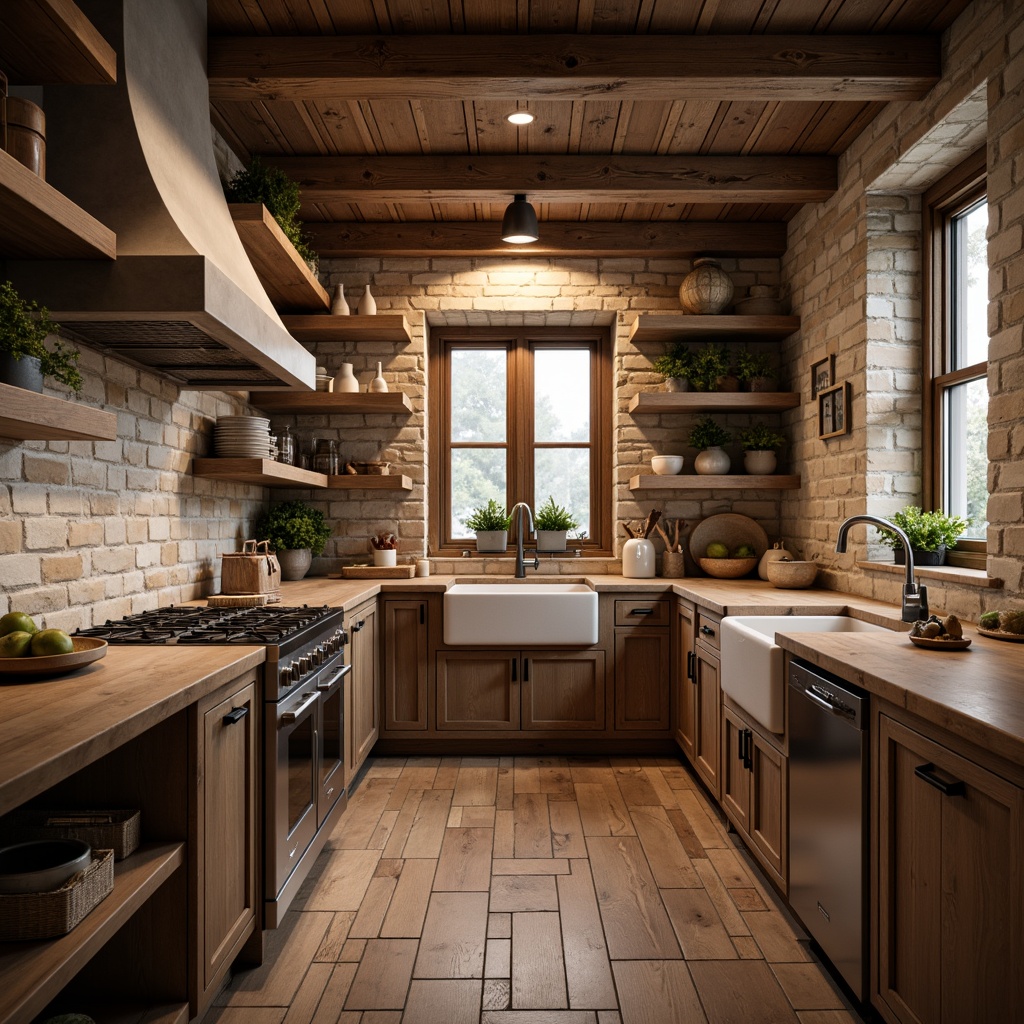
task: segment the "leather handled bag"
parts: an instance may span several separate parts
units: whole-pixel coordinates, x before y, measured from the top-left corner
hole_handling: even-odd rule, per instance
[[[222,554],[222,571],[221,594],[261,594],[274,592],[279,589],[281,580],[281,571],[277,556],[269,549],[269,541],[244,540],[242,552]]]

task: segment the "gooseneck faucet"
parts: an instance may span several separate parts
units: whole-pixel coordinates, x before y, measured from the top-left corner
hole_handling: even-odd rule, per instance
[[[523,515],[524,510],[528,518],[528,529],[530,533],[534,532],[534,524],[532,512],[528,504],[524,502],[519,502],[511,508],[510,519],[515,519],[518,511],[516,557],[515,578],[522,579],[526,577],[526,563],[524,559],[524,538]],[[535,554],[530,563],[535,570],[539,570],[539,556]]]
[[[895,533],[901,540],[905,553],[905,562],[906,578],[903,588],[902,609],[902,621],[912,622],[929,617],[926,587],[915,582],[913,555],[909,539],[904,531],[893,523],[883,518],[868,514],[850,516],[840,525],[835,549],[836,553],[845,553],[847,549],[847,534],[851,526],[860,523],[877,525]]]

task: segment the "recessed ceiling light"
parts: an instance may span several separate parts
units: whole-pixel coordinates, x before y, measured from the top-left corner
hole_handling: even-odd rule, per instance
[[[522,110],[518,110],[508,115],[507,120],[511,123],[517,125],[525,125],[534,122],[534,115],[528,111]]]

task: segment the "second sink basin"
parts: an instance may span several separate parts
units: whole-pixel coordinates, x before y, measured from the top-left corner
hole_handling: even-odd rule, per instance
[[[452,585],[443,596],[445,644],[479,646],[592,645],[598,641],[598,594],[585,584],[503,583],[467,584]]]
[[[840,615],[806,616],[750,616],[726,616],[721,622],[721,687],[724,692],[759,722],[775,733],[784,732],[784,696],[783,651],[774,641],[775,633],[822,632],[886,632],[885,627]]]

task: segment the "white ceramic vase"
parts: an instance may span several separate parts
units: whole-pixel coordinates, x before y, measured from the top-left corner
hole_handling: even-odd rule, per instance
[[[747,474],[758,475],[769,475],[774,473],[777,465],[777,457],[775,452],[771,450],[747,450],[744,455],[744,467]]]
[[[353,372],[353,364],[348,362],[344,362],[340,364],[339,370],[334,379],[334,391],[342,393],[359,393],[359,383]]]
[[[701,258],[694,261],[693,268],[684,278],[679,289],[680,303],[687,312],[695,314],[717,314],[726,308],[732,299],[734,287],[730,277],[721,267],[717,260],[706,258]]]
[[[703,475],[723,475],[728,473],[731,466],[731,460],[728,454],[720,447],[710,447],[697,455],[694,461],[694,468],[697,473]]]
[[[375,315],[377,311],[376,301],[370,292],[370,286],[368,283],[365,287],[364,292],[359,301],[357,309],[359,315]]]
[[[334,287],[330,311],[332,315],[338,315],[345,316],[350,315],[350,309],[345,296],[343,285],[339,284]]]
[[[628,578],[651,578],[655,577],[656,555],[654,544],[650,541],[642,538],[632,538],[625,541],[622,550],[622,576]]]
[[[368,393],[388,393],[388,385],[382,374],[382,363],[378,361],[376,376],[368,383]]]

